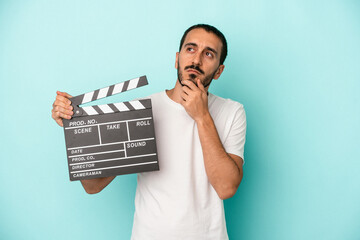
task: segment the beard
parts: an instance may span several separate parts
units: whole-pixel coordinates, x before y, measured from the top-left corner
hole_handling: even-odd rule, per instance
[[[199,78],[205,88],[210,85],[216,73],[217,69],[212,73],[208,74],[205,74],[203,70],[198,67],[200,66],[194,65],[189,65],[184,68],[184,70],[189,69],[194,69],[201,73],[201,75],[204,75],[204,77],[202,80],[200,76]],[[184,80],[188,80],[192,81],[197,87],[197,83],[196,81],[197,75],[195,74],[189,74],[188,78],[184,79],[183,71],[181,68],[179,62],[178,64],[177,72],[178,78],[178,80],[181,85],[183,86],[185,85],[181,82]]]

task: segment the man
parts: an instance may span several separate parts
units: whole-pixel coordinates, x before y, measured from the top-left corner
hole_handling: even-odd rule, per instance
[[[211,81],[219,78],[224,69],[223,64],[227,54],[227,44],[224,36],[220,31],[209,25],[200,24],[191,27],[185,32],[181,40],[179,51],[176,55],[175,67],[178,73],[178,78],[174,88],[149,96],[152,100],[155,131],[157,143],[160,171],[142,173],[138,174],[138,182],[135,200],[135,209],[132,239],[217,239],[228,239],[224,215],[223,200],[232,197],[235,193],[242,179],[243,153],[245,140],[246,124],[245,112],[241,104],[228,99],[221,98],[207,92]],[[73,113],[70,105],[69,94],[57,91],[57,96],[53,106],[52,116],[58,124],[62,127],[62,118],[69,119]],[[87,193],[97,193],[107,186],[115,177],[108,177],[80,181]]]

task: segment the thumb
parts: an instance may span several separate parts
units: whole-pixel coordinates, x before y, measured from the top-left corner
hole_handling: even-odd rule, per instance
[[[199,89],[205,92],[204,86],[203,85],[200,79],[201,78],[197,78],[197,85]]]

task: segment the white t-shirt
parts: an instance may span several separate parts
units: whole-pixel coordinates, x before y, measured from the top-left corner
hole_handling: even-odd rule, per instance
[[[134,221],[132,233],[132,240],[171,240],[175,239],[188,240],[219,240],[228,239],[225,220],[223,203],[209,182],[205,171],[202,150],[195,121],[188,115],[183,106],[171,100],[164,91],[150,96],[152,102],[155,132],[160,171],[148,172],[138,174],[138,183],[136,192]],[[209,93],[208,99],[209,111],[214,121],[220,138],[227,153],[231,153],[243,157],[246,127],[246,120],[244,108],[240,103],[227,99],[221,98]]]

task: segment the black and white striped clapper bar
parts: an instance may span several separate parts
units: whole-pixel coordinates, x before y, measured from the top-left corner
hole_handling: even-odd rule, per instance
[[[151,100],[147,99],[93,106],[79,107],[79,105],[143,86],[148,84],[146,76],[136,78],[71,98],[74,114],[71,120],[63,119],[70,178],[71,181],[111,176],[134,173],[159,170],[158,158],[157,154],[153,120]]]

